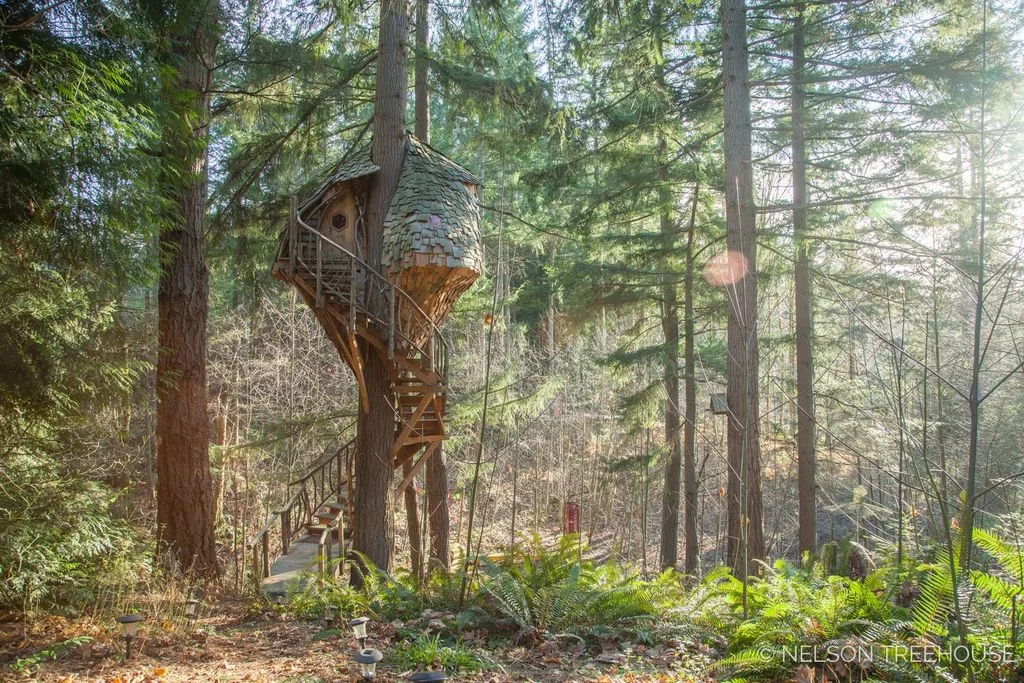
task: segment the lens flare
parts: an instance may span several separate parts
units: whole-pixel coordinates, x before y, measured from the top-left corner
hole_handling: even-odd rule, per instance
[[[726,251],[713,256],[704,267],[704,278],[711,286],[720,287],[733,285],[741,281],[748,273],[748,261],[745,255],[735,251]]]

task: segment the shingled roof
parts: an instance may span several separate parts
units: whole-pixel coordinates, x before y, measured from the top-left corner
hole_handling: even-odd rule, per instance
[[[382,267],[395,275],[404,268],[425,265],[437,265],[452,268],[467,268],[477,273],[482,272],[483,256],[480,228],[480,212],[475,192],[468,187],[482,184],[476,176],[428,145],[409,134],[406,145],[406,154],[399,183],[385,220]],[[317,211],[332,186],[374,174],[381,169],[372,160],[371,144],[365,144],[351,152],[318,189],[299,208],[300,212]]]
[[[301,207],[300,212],[319,203],[331,187],[337,183],[351,181],[377,172],[381,169],[372,160],[372,150],[370,144],[365,144],[350,153],[319,187]]]
[[[382,266],[394,274],[405,268],[424,264],[424,255],[428,264],[446,266],[452,268],[463,267],[478,273],[482,271],[483,260],[479,205],[474,192],[466,185],[479,185],[480,181],[471,173],[429,146],[410,135],[406,147],[406,155],[399,184],[385,220]]]

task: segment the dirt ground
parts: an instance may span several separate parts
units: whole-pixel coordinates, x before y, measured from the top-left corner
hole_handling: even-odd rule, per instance
[[[101,623],[89,618],[70,620],[58,617],[43,617],[27,623],[12,615],[0,618],[0,681],[91,681],[107,683],[143,683],[195,681],[226,682],[230,681],[315,683],[360,681],[357,666],[352,662],[353,642],[347,635],[325,636],[320,623],[267,610],[254,612],[246,602],[220,602],[216,612],[201,619],[192,627],[178,628],[171,624],[147,624],[135,641],[132,660],[124,661],[124,643],[115,624]],[[450,676],[450,680],[501,683],[513,681],[536,681],[547,683],[582,681],[641,683],[699,682],[708,679],[685,673],[669,652],[650,650],[637,657],[595,657],[590,653],[549,641],[531,649],[515,648],[485,653],[492,663],[484,671]],[[371,645],[386,653],[376,680],[384,683],[403,680],[412,671],[399,669],[388,661],[388,649],[394,645],[394,627],[384,623],[371,630]],[[86,637],[85,642],[74,642],[75,637]]]

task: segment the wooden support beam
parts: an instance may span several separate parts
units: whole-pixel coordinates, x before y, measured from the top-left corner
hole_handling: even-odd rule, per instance
[[[413,394],[438,394],[443,391],[443,387],[439,385],[407,384],[396,384],[394,388],[395,393],[400,395],[404,394],[408,395]]]
[[[423,444],[406,444],[399,453],[397,457],[393,461],[393,468],[397,470],[402,467],[405,463],[413,458],[422,448]]]
[[[347,339],[349,343],[349,347],[353,362],[352,368],[357,381],[362,406],[366,413],[369,409],[368,395],[363,370],[362,357],[355,339],[354,335],[348,335]]]
[[[429,394],[421,398],[410,420],[402,420],[404,423],[400,432],[396,438],[389,457],[393,460],[398,454],[401,448],[408,440],[414,430],[416,424],[424,414],[432,401],[433,395]]]
[[[438,374],[425,369],[420,361],[408,357],[408,351],[396,351],[392,361],[392,377],[397,380],[396,371],[410,372],[417,380],[428,386],[440,386],[441,382]],[[368,328],[362,323],[357,323],[356,330],[358,336],[365,339],[379,351],[383,354],[387,354],[387,346],[378,333]]]
[[[427,460],[436,450],[441,441],[436,441],[428,446],[424,453],[420,458],[413,466],[405,476],[396,491],[396,495],[402,495],[412,481],[419,470]]]
[[[444,419],[445,397],[443,393],[438,393],[433,397],[434,412],[441,434],[446,434],[447,431]]]
[[[406,441],[406,445],[421,443],[440,442],[445,440],[448,438],[446,434],[430,434],[428,435],[411,435]]]

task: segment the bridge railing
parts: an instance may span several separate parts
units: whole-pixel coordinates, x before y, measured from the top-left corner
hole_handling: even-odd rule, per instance
[[[355,451],[355,438],[337,448],[333,448],[302,477],[289,483],[290,496],[284,506],[270,515],[265,525],[255,536],[248,546],[252,561],[254,575],[261,581],[271,575],[271,566],[278,557],[288,553],[292,544],[302,535],[305,529],[313,520],[313,515],[345,486],[351,496],[351,485],[352,461]],[[343,544],[343,524],[338,523],[328,526],[328,538],[338,529],[339,544]],[[325,548],[330,552],[330,539],[325,539],[323,532],[319,539],[321,550]]]

